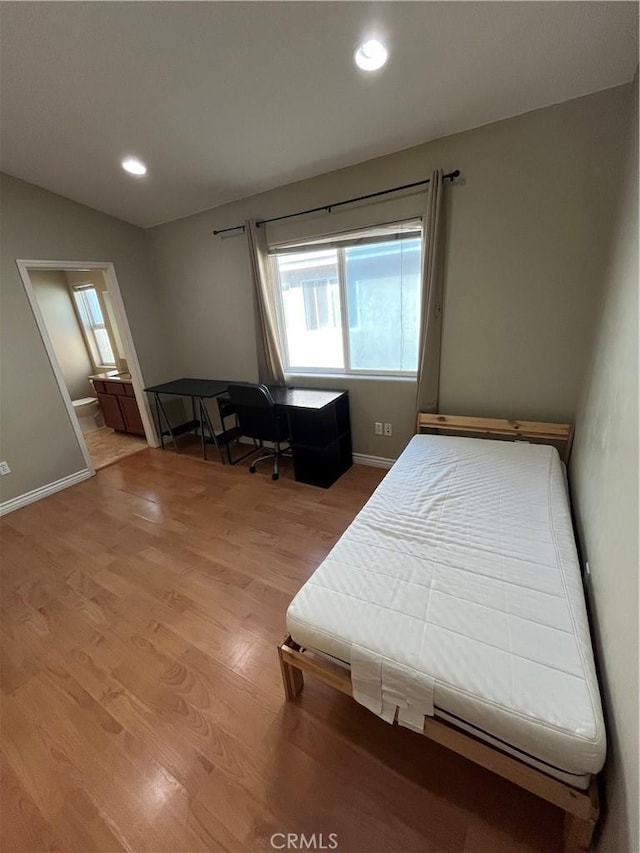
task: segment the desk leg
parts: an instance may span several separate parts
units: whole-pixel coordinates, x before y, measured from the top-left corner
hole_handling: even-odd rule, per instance
[[[160,398],[160,394],[155,393],[156,403],[156,409],[162,449],[164,449],[164,444],[163,433],[161,423],[160,412],[165,422],[172,442],[177,453],[178,451],[178,446],[169,420]]]
[[[206,406],[206,401],[202,398],[200,398],[200,404],[204,424],[206,422],[207,427],[218,452],[220,460],[225,465],[224,457],[220,446]]]
[[[203,459],[206,461],[207,457],[206,452],[205,431],[205,414],[203,410],[203,406],[204,406],[202,398],[198,398],[198,409],[200,425],[200,429],[201,451]],[[192,401],[195,405],[195,398],[192,398]]]
[[[156,416],[156,421],[158,432],[158,436],[160,440],[161,444],[161,449],[164,450],[164,437],[161,422],[160,416],[160,412],[159,395],[156,393],[154,393],[155,410]]]
[[[197,420],[196,415],[196,405],[195,398],[193,397],[191,398],[192,414],[192,421],[196,421]],[[195,432],[193,433],[197,433],[197,429],[193,431]]]

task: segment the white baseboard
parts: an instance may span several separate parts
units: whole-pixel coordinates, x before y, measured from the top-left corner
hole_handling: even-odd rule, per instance
[[[386,469],[390,469],[396,460],[387,458],[363,454],[352,453],[353,463]],[[252,440],[245,437],[240,437],[240,443],[247,444],[253,444]],[[270,449],[274,445],[270,442],[264,442],[265,449]]]
[[[353,462],[359,464],[387,469],[390,469],[396,460],[364,454],[353,453]]]
[[[88,468],[82,470],[63,478],[14,498],[0,504],[0,516],[2,516],[55,493],[85,480],[93,476]]]

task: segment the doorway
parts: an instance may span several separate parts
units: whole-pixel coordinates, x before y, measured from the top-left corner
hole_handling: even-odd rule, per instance
[[[114,268],[112,263],[18,260],[17,265],[72,426],[90,473],[143,449],[158,444],[139,365]]]

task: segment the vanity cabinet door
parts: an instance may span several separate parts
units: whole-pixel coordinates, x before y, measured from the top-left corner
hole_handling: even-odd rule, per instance
[[[98,399],[105,421],[105,425],[119,431],[125,431],[126,427],[122,412],[119,403],[119,398],[113,395],[107,394],[98,394]]]
[[[126,432],[132,433],[144,436],[145,434],[143,425],[135,397],[121,396],[118,401],[124,420]]]

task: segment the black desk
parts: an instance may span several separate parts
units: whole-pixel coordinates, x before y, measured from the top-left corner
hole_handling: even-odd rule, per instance
[[[287,413],[296,481],[327,488],[352,465],[352,452],[348,392],[342,391],[269,386],[274,402]],[[188,431],[199,431],[203,455],[206,459],[206,428],[224,463],[220,445],[230,437],[225,433],[217,437],[204,401],[224,394],[232,382],[228,380],[207,380],[184,378],[144,389],[155,397],[156,414],[161,443],[164,449],[164,437],[169,436],[177,449],[175,438]],[[192,419],[173,428],[162,404],[161,395],[190,397],[192,401]],[[161,418],[168,429],[162,430]]]
[[[221,394],[225,393],[231,381],[221,380],[183,378],[147,388],[144,390],[150,393],[157,394],[164,394],[180,396],[186,396],[194,398],[212,398]]]
[[[154,395],[157,425],[162,448],[164,449],[164,438],[169,436],[177,451],[176,437],[188,432],[199,432],[203,458],[206,459],[206,443],[205,428],[209,433],[210,439],[215,444],[222,462],[224,462],[220,443],[232,439],[227,433],[217,436],[212,424],[205,401],[224,394],[231,382],[224,380],[207,380],[188,378],[183,378],[144,389]],[[191,398],[192,419],[181,424],[172,426],[162,402],[162,395],[185,397]],[[166,429],[162,426],[163,419]]]

